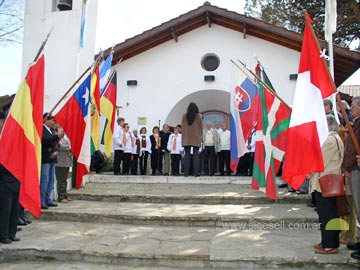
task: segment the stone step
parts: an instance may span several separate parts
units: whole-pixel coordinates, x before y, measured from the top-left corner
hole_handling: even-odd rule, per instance
[[[86,184],[84,188],[69,191],[69,196],[76,199],[81,200],[115,202],[135,202],[158,203],[218,204],[252,204],[273,203],[273,200],[267,198],[265,193],[261,191],[252,189],[250,185],[226,184],[201,184],[167,183],[133,183],[101,182],[91,182]],[[299,195],[295,193],[288,192],[288,189],[278,189],[277,199],[277,203],[283,203],[306,204],[311,200],[309,194],[303,195]]]
[[[278,224],[305,224],[317,227],[318,218],[316,213],[312,208],[299,204],[280,204],[276,203],[268,204],[248,204],[234,205],[230,204],[224,205],[218,204],[214,205],[192,204],[167,204],[141,203],[127,202],[123,203],[113,202],[103,202],[79,200],[74,201],[66,204],[61,204],[57,207],[52,207],[47,210],[43,210],[40,218],[50,220],[78,221],[85,222],[100,222],[105,223],[110,222],[126,224],[145,225],[180,226],[208,226],[212,227],[241,226],[260,226],[265,223],[266,226]]]
[[[282,228],[275,230],[225,230],[221,228],[138,226],[109,223],[90,223],[36,220],[16,235],[22,240],[9,245],[0,245],[0,262],[7,263],[15,262],[19,264],[26,263],[27,267],[22,269],[31,269],[26,262],[40,263],[48,262],[48,267],[38,269],[61,269],[49,267],[54,263],[71,265],[64,269],[95,269],[93,268],[77,268],[77,264],[104,265],[107,267],[98,269],[182,269],[289,269],[317,269],[321,268],[332,269],[358,269],[358,262],[351,259],[349,250],[341,245],[339,254],[329,255],[323,255],[315,254],[312,246],[320,241],[320,233],[317,229],[301,230]],[[115,265],[129,268],[114,268]],[[10,267],[5,269],[19,269]]]
[[[222,176],[216,175],[212,176],[208,176],[192,177],[193,176],[186,177],[182,175],[178,176],[169,176],[163,175],[159,176],[143,175],[115,175],[108,173],[102,173],[98,174],[93,174],[85,175],[83,179],[84,183],[90,182],[107,183],[167,183],[190,184],[241,184],[251,184],[251,176]],[[276,182],[278,184],[282,183],[280,177],[277,177]]]

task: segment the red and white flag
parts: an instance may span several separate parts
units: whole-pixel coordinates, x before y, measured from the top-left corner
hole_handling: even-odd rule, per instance
[[[323,158],[321,150],[321,147],[328,135],[328,128],[323,103],[323,99],[333,94],[336,90],[324,58],[324,52],[322,52],[312,28],[311,19],[307,16],[305,27],[299,68],[290,123],[289,127],[283,175],[283,179],[287,181],[294,189],[298,189],[302,184],[305,179],[307,174],[313,172],[320,172],[324,170]]]
[[[89,110],[90,98],[90,74],[87,77],[76,90],[68,99],[64,99],[62,105],[54,113],[54,118],[64,130],[71,142],[72,153],[73,153],[77,161],[76,174],[76,188],[80,189],[83,176],[88,173],[88,168],[90,165],[90,114]]]

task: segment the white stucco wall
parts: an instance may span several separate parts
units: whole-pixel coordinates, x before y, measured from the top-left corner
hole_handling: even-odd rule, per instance
[[[84,48],[79,48],[81,17],[82,1],[76,0],[73,1],[73,9],[70,11],[55,12],[52,10],[53,0],[27,0],[26,3],[24,21],[24,35],[22,69],[22,77],[24,77],[29,65],[33,60],[42,43],[52,27],[54,27],[50,37],[45,47],[45,94],[44,107],[45,111],[49,111],[69,88],[80,74],[93,62],[95,51],[96,23],[97,17],[97,1],[88,1],[85,40],[85,44]]]
[[[138,128],[137,121],[138,117],[146,117],[148,130],[159,123],[163,124],[165,121],[172,125],[180,123],[182,115],[185,111],[189,101],[195,101],[199,106],[200,111],[219,110],[229,113],[229,93],[240,71],[229,60],[238,58],[243,61],[254,71],[256,63],[254,53],[258,56],[276,90],[285,101],[291,104],[295,87],[295,81],[290,81],[289,74],[297,73],[299,62],[300,53],[289,49],[248,35],[244,39],[243,34],[217,25],[212,25],[211,28],[204,26],[179,37],[178,42],[172,40],[165,43],[123,62],[118,69],[118,92],[117,105],[123,107],[118,110],[132,128]],[[215,53],[220,59],[220,65],[218,69],[212,72],[205,71],[201,66],[201,58],[208,53]],[[215,82],[204,82],[204,75],[215,75]],[[126,86],[127,80],[138,80],[138,86]]]

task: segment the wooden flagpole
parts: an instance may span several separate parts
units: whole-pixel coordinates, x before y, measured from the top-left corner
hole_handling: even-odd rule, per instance
[[[36,62],[38,59],[46,44],[53,30],[54,26],[50,29],[50,30],[42,44],[39,49],[35,57],[33,62]]]
[[[358,155],[360,155],[360,148],[354,132],[346,112],[343,105],[341,101],[341,98],[337,90],[336,86],[328,68],[327,62],[325,61],[324,57],[321,57],[323,63],[326,68],[327,73],[332,84],[334,89],[334,93],[338,93],[336,95],[336,99],[339,106],[349,132],[349,134],[353,143],[355,149]],[[317,38],[313,28],[312,25],[312,21],[309,15],[306,10],[301,11],[303,12],[305,18],[305,22],[308,26],[312,35],[320,55],[321,49],[320,44]],[[336,106],[336,103],[332,105]]]
[[[244,68],[249,72],[250,72],[252,76],[253,76],[266,88],[275,96],[285,105],[291,109],[289,105],[280,97],[279,96],[272,88],[273,87],[268,86],[261,78],[246,66],[243,62],[238,59],[237,60],[241,63],[242,67],[240,66],[232,60],[230,61],[241,70],[244,71],[242,72],[248,76],[248,78],[249,78],[253,80],[243,69]]]
[[[104,92],[103,92],[104,94],[106,90],[111,82],[112,78],[114,77],[115,73],[117,70],[119,66],[119,65],[121,62],[123,58],[121,58],[118,62],[116,66],[109,77],[108,81],[107,82],[107,83],[104,88]]]

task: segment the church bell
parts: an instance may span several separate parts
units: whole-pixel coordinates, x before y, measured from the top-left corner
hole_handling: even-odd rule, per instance
[[[57,6],[60,11],[63,11],[72,10],[72,0],[59,0],[59,2]]]

